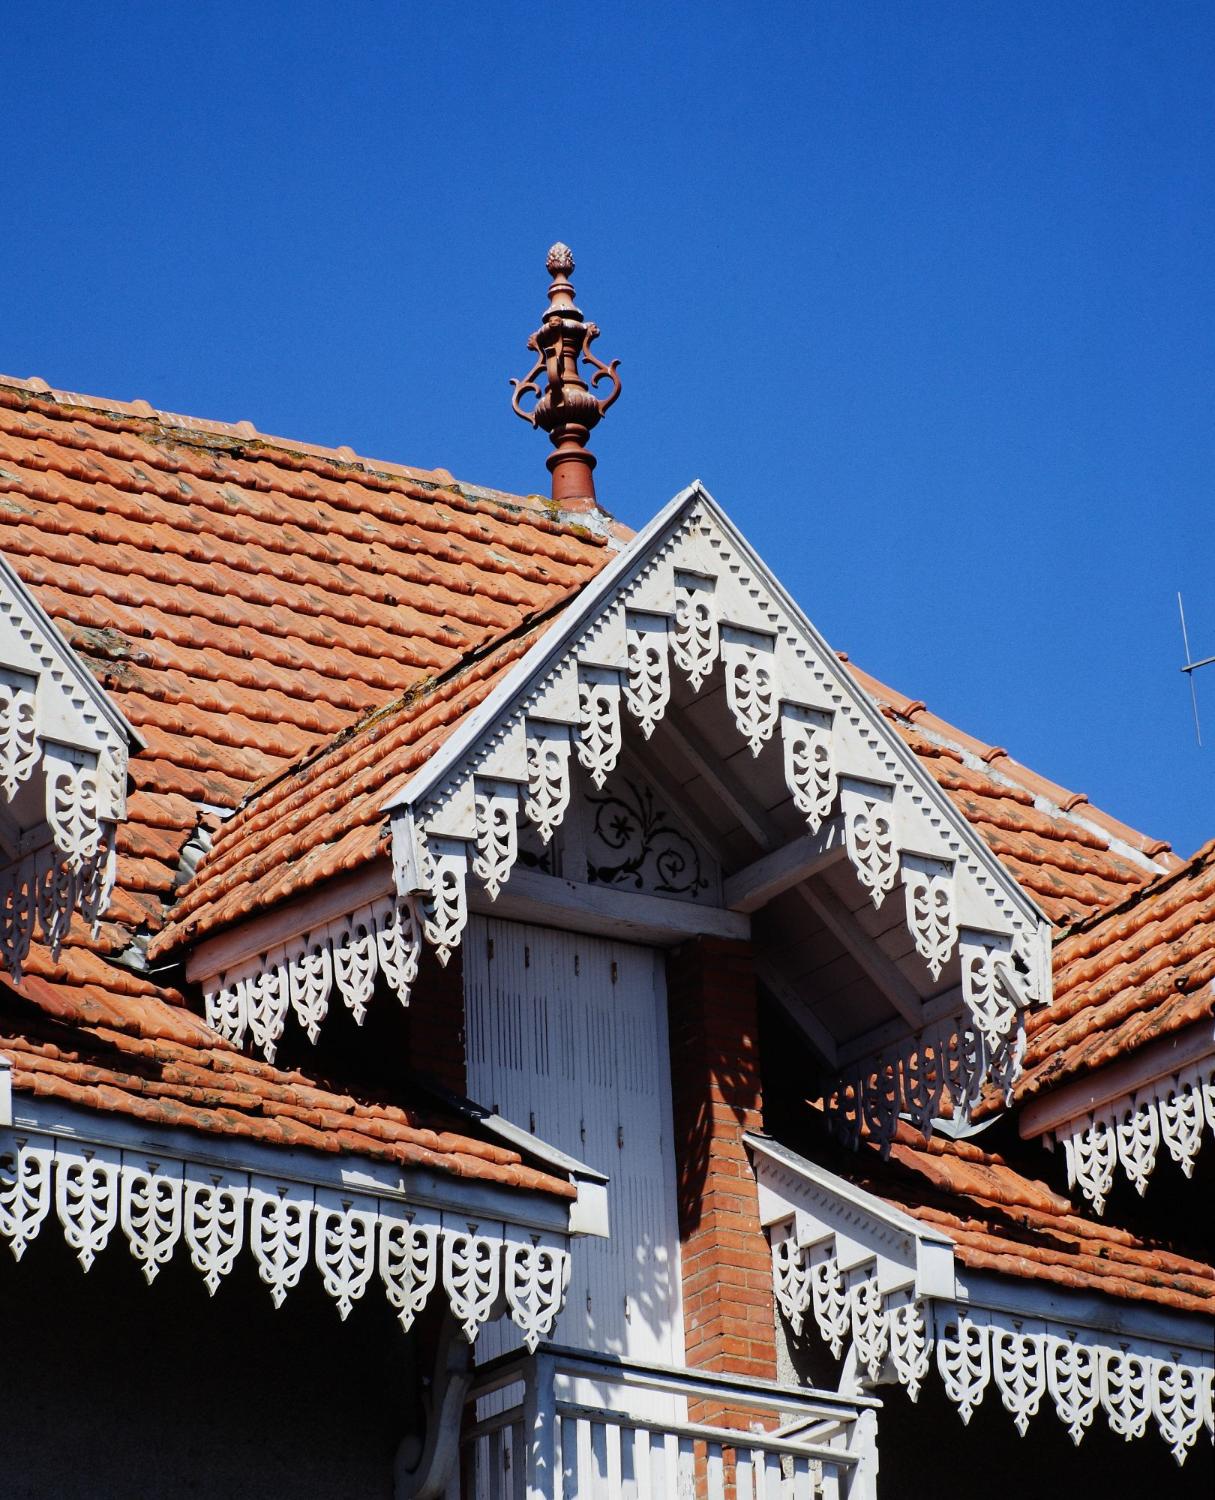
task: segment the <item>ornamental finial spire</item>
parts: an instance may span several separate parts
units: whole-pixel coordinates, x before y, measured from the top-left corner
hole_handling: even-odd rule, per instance
[[[522,381],[513,380],[512,407],[519,416],[548,432],[555,450],[546,461],[552,477],[552,499],[562,507],[595,502],[593,474],[596,458],[584,447],[591,431],[620,394],[621,383],[617,374],[618,359],[606,366],[589,351],[600,331],[597,325],[584,319],[574,301],[575,289],[568,279],[575,266],[570,248],[559,242],[549,250],[545,267],[553,279],[548,289],[549,304],[539,329],[529,337],[527,347],[536,353],[535,364]],[[594,370],[589,388],[578,366],[581,359]],[[608,394],[601,398],[592,393],[604,381],[610,382]],[[520,402],[529,391],[537,398],[528,410]],[[547,380],[543,389],[538,381],[541,375]]]

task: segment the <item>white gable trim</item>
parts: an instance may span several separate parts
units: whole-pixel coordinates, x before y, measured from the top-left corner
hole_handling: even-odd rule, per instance
[[[788,791],[815,833],[839,806],[848,858],[877,906],[900,879],[907,888],[908,921],[919,952],[934,975],[957,945],[962,959],[965,1036],[952,1083],[971,1098],[988,1075],[1007,1089],[1018,1068],[1022,1009],[1050,997],[1049,927],[1038,910],[944,794],[708,494],[696,484],[673,501],[587,589],[390,804],[398,897],[419,900],[423,932],[443,959],[458,944],[467,918],[470,871],[492,895],[508,880],[515,861],[521,811],[547,840],[564,817],[570,794],[570,761],[574,753],[594,778],[607,774],[618,755],[622,699],[647,736],[667,709],[673,668],[680,668],[697,689],[720,664],[735,724],[756,755],[780,744]]]
[[[966,1424],[992,1384],[1022,1436],[1038,1411],[1051,1405],[1078,1444],[1100,1409],[1117,1436],[1141,1437],[1154,1425],[1180,1465],[1204,1427],[1213,1430],[1214,1364],[1210,1322],[1157,1307],[1065,1292],[1039,1282],[972,1273],[955,1261],[953,1239],[766,1138],[748,1134],[759,1190],[761,1220],[770,1237],[775,1299],[796,1337],[812,1321],[836,1358],[845,1355],[866,1385],[897,1380],[915,1401],[934,1362],[945,1391]]]
[[[95,922],[108,903],[113,882],[114,830],[125,815],[127,762],[130,748],[144,745],[9,564],[0,556],[0,838],[8,862],[0,874],[0,964],[17,980],[37,927],[53,950],[62,940],[74,910]],[[38,770],[45,787],[40,797],[28,793]]]
[[[1050,928],[1041,914],[922,766],[706,492],[696,484],[674,499],[591,583],[385,809],[392,819],[394,892],[235,961],[220,965],[211,946],[193,956],[189,970],[203,981],[209,1022],[237,1043],[247,1034],[271,1056],[290,1007],[314,1036],[335,988],[358,1017],[379,969],[407,1003],[423,939],[434,945],[442,962],[460,942],[470,909],[498,899],[515,869],[522,815],[548,840],[566,816],[574,755],[600,785],[620,754],[622,703],[648,735],[668,709],[673,671],[682,671],[696,690],[720,668],[732,718],[753,754],[779,755],[790,796],[815,837],[842,836],[844,853],[876,906],[902,881],[910,931],[927,973],[935,978],[956,950],[961,960],[961,992],[923,1017],[918,1037],[905,1019],[883,1058],[852,1058],[831,1103],[841,1134],[889,1134],[900,1111],[911,1114],[928,1129],[946,1085],[963,1111],[989,1077],[1007,1091],[1019,1069],[1025,1007],[1050,998]],[[470,902],[470,877],[480,889]]]
[[[55,1222],[86,1273],[109,1244],[124,1241],[150,1284],[173,1256],[187,1254],[213,1296],[241,1255],[250,1255],[277,1309],[306,1273],[319,1275],[342,1320],[366,1293],[384,1295],[407,1332],[432,1295],[444,1296],[470,1344],[489,1317],[509,1312],[531,1350],[550,1334],[569,1285],[569,1234],[580,1229],[577,1204],[354,1157],[330,1161],[312,1153],[209,1140],[178,1130],[149,1132],[145,1126],[64,1107],[22,1101],[15,1124],[0,1131],[0,1234],[18,1261],[46,1224]],[[603,1195],[600,1182],[587,1182],[592,1209]]]

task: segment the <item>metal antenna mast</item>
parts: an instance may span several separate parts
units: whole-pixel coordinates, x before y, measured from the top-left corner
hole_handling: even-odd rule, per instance
[[[1189,679],[1197,741],[1198,745],[1202,747],[1202,741],[1196,690],[1193,673],[1201,667],[1215,664],[1215,655],[1196,661],[1191,660],[1182,596],[1179,590],[1177,597],[1186,662],[1180,669]]]

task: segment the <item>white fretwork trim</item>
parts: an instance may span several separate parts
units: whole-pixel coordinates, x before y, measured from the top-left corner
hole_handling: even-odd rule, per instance
[[[372,1286],[379,1286],[407,1332],[439,1285],[470,1344],[488,1317],[505,1309],[519,1328],[530,1351],[551,1334],[569,1282],[569,1253],[548,1236],[517,1231],[497,1220],[473,1221],[466,1216],[381,1198],[369,1193],[310,1185],[196,1163],[174,1156],[64,1140],[17,1130],[0,1130],[0,1232],[19,1261],[53,1210],[61,1230],[86,1273],[118,1230],[151,1283],[182,1244],[212,1296],[243,1254],[251,1255],[277,1308],[311,1264],[343,1319]]]
[[[141,742],[12,568],[0,557],[0,801],[11,862],[0,874],[0,963],[17,979],[32,936],[37,903],[53,913],[43,924],[44,939],[55,948],[74,909],[93,922],[109,903],[115,825],[124,818],[129,746]]]
[[[470,868],[495,899],[515,864],[521,813],[548,843],[569,807],[571,750],[599,786],[620,752],[622,703],[648,738],[669,708],[672,660],[697,693],[719,684],[735,725],[752,754],[780,754],[791,802],[815,831],[840,808],[850,863],[877,906],[905,885],[907,921],[917,952],[934,981],[958,954],[966,1028],[983,1042],[975,1054],[986,1075],[1007,1088],[1020,1066],[1021,1011],[1050,997],[1049,930],[1047,924],[702,490],[694,487],[665,511],[571,607],[568,624],[548,633],[388,809],[392,815],[394,872],[400,896],[420,899],[429,914],[424,933],[444,957],[460,940],[468,908],[462,889]]]
[[[1117,1436],[1141,1437],[1152,1420],[1178,1463],[1182,1464],[1204,1425],[1211,1428],[1213,1360],[1201,1352],[1136,1337],[1133,1348],[1112,1334],[945,1301],[916,1297],[914,1287],[880,1288],[890,1268],[875,1256],[840,1267],[846,1257],[833,1236],[810,1245],[798,1244],[794,1221],[771,1227],[774,1287],[777,1303],[796,1335],[812,1320],[837,1359],[849,1341],[869,1383],[895,1378],[916,1401],[933,1356],[945,1391],[967,1424],[992,1383],[1022,1437],[1047,1397],[1075,1443],[1079,1443],[1100,1408]]]
[[[98,825],[91,853],[81,856],[75,864],[50,842],[0,871],[0,965],[18,982],[32,943],[38,933],[56,958],[75,912],[92,925],[96,937],[99,919],[109,905],[115,878],[115,824],[108,822]]]
[[[956,1118],[966,1120],[988,1079],[1003,1090],[1008,1103],[1024,1047],[1024,1023],[1021,1011],[1013,1011],[1012,1033],[992,1049],[986,1036],[969,1023],[973,1010],[949,1016],[877,1054],[853,1062],[837,1072],[825,1100],[828,1123],[836,1137],[852,1149],[858,1144],[863,1131],[878,1144],[886,1147],[893,1138],[898,1119],[902,1116],[927,1139],[948,1095]]]
[[[209,1024],[238,1046],[248,1036],[269,1061],[273,1061],[289,1010],[314,1042],[335,989],[361,1026],[379,973],[406,1006],[416,977],[420,951],[420,926],[415,905],[389,896],[360,907],[229,971],[219,973],[204,984],[205,1015]],[[431,913],[428,922],[441,920]]]
[[[1054,1136],[1063,1145],[1070,1187],[1078,1188],[1098,1214],[1102,1213],[1118,1167],[1142,1196],[1163,1150],[1189,1178],[1206,1132],[1215,1133],[1215,1055],[1153,1082],[1057,1129]]]
[[[915,1401],[933,1364],[966,1423],[992,1383],[1022,1436],[1038,1409],[1050,1404],[1078,1443],[1100,1408],[1119,1437],[1139,1437],[1153,1421],[1180,1464],[1205,1423],[1211,1429],[1213,1361],[1208,1329],[1157,1319],[1131,1335],[1124,1307],[1105,1330],[1103,1312],[1062,1308],[1038,1288],[1024,1289],[1025,1312],[1008,1310],[1022,1303],[994,1284],[958,1283],[952,1237],[762,1136],[747,1135],[757,1179],[760,1218],[770,1238],[775,1301],[796,1337],[812,1323],[837,1359],[850,1347],[865,1382],[896,1380]]]

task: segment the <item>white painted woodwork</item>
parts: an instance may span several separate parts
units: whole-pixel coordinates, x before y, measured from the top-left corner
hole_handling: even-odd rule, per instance
[[[747,1136],[758,1175],[760,1218],[771,1240],[775,1300],[796,1337],[812,1322],[836,1359],[845,1357],[863,1385],[896,1379],[915,1401],[934,1365],[947,1395],[966,1424],[991,1385],[1022,1436],[1039,1410],[1051,1407],[1078,1444],[1100,1409],[1116,1436],[1136,1439],[1154,1425],[1179,1464],[1214,1418],[1215,1365],[1207,1320],[1142,1303],[1120,1303],[1114,1331],[1107,1299],[1054,1289],[1049,1283],[966,1272],[955,1260],[953,1238],[765,1138]]]
[[[665,985],[662,955],[649,948],[474,915],[463,951],[467,1014],[468,1084],[470,1095],[508,1119],[608,1175],[610,1240],[574,1240],[569,1293],[554,1337],[564,1344],[668,1364],[682,1364],[683,1342]],[[484,1359],[508,1344],[501,1330],[483,1343]]]
[[[19,1261],[52,1215],[86,1273],[113,1240],[124,1240],[150,1285],[173,1256],[187,1256],[213,1296],[241,1256],[251,1257],[277,1309],[306,1273],[317,1276],[343,1319],[368,1292],[385,1297],[407,1333],[431,1296],[445,1297],[465,1339],[473,1344],[488,1319],[501,1309],[529,1350],[550,1336],[568,1283],[569,1262],[565,1235],[525,1230],[506,1220],[480,1217],[458,1202],[438,1210],[397,1193],[383,1196],[354,1187],[307,1183],[272,1171],[264,1176],[242,1165],[229,1168],[144,1145],[131,1149],[16,1127],[0,1129],[0,1234]]]
[[[127,761],[130,748],[143,744],[12,568],[0,557],[0,966],[17,980],[36,932],[56,954],[75,912],[95,925],[108,906],[113,886],[116,826],[125,817]]]

